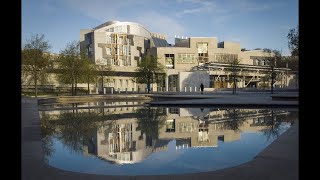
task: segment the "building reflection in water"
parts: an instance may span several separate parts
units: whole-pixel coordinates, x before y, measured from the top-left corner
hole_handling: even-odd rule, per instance
[[[280,110],[256,109],[222,109],[180,108],[176,107],[170,108],[159,108],[145,107],[143,108],[120,108],[126,110],[126,112],[119,113],[109,114],[109,115],[90,112],[91,114],[97,116],[97,121],[92,121],[97,127],[88,134],[86,129],[87,125],[82,129],[86,132],[81,139],[82,147],[81,152],[89,155],[91,154],[109,162],[118,164],[137,163],[142,161],[148,157],[151,153],[167,150],[169,141],[175,140],[177,150],[192,148],[217,147],[219,141],[230,142],[240,140],[241,132],[256,132],[260,131],[264,133],[268,136],[277,135],[281,127],[281,122],[287,122],[292,124],[298,117],[297,115],[290,115],[291,112]],[[54,121],[56,126],[55,131],[58,137],[63,137],[65,123],[58,123],[63,121],[59,116],[59,112],[47,111],[42,111],[39,116],[46,117],[46,113],[55,114]],[[74,112],[65,112],[62,114],[69,113],[74,114]],[[110,112],[110,110],[103,110],[103,112]],[[82,134],[77,131],[77,135]]]

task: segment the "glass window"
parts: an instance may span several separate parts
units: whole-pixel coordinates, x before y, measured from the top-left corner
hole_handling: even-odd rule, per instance
[[[106,47],[108,48],[106,48],[106,53],[107,55],[111,55],[111,48]]]

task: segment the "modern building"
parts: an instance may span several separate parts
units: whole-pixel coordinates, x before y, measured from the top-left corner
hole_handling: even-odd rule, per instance
[[[152,91],[199,91],[200,84],[203,83],[206,89],[211,88],[227,88],[232,86],[230,79],[231,72],[227,70],[230,65],[229,60],[238,59],[240,71],[237,84],[239,88],[254,87],[260,87],[264,82],[265,76],[270,76],[271,69],[267,57],[272,57],[273,53],[268,53],[261,50],[241,50],[240,43],[225,41],[221,42],[215,37],[182,37],[176,36],[174,46],[168,43],[165,35],[150,32],[140,24],[131,22],[109,21],[91,29],[80,31],[80,36],[81,48],[94,63],[98,65],[102,65],[111,64],[113,73],[105,87],[113,87],[115,91],[132,91],[143,90],[147,87],[142,84],[138,84],[133,81],[133,74],[141,58],[146,55],[153,55],[158,57],[158,61],[166,67],[166,77],[163,82],[152,86]],[[290,74],[290,69],[286,68],[274,68],[278,72],[279,76],[273,85],[280,87],[295,87],[294,75]],[[102,89],[101,84],[99,84],[99,89]]]

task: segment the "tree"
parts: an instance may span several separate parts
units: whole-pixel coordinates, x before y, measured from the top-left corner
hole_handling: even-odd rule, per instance
[[[287,36],[288,40],[288,46],[291,52],[291,56],[299,56],[299,27],[298,25],[296,29],[294,28],[289,30],[289,32]]]
[[[65,49],[60,52],[59,63],[60,73],[58,77],[59,82],[67,84],[71,84],[71,94],[73,95],[77,95],[77,84],[83,82],[87,82],[89,76],[90,78],[92,77],[85,73],[91,73],[90,68],[90,60],[80,55],[80,43],[76,41],[72,41],[74,42],[69,43]]]
[[[28,39],[23,49],[22,50],[22,78],[22,82],[26,81],[28,83],[33,83],[35,87],[35,97],[37,97],[38,89],[38,83],[42,84],[46,82],[47,78],[46,74],[49,60],[49,54],[47,54],[48,51],[51,47],[48,41],[46,40],[44,34],[40,35],[36,34],[37,35],[33,35],[30,39]]]
[[[224,70],[231,72],[229,73],[231,73],[231,77],[233,84],[233,94],[236,94],[237,79],[239,71],[242,70],[239,67],[240,60],[236,57],[232,55],[228,57],[228,59],[229,67]]]
[[[88,95],[90,92],[90,84],[91,82],[95,82],[97,78],[96,79],[97,75],[97,71],[94,64],[85,56],[82,53],[81,55],[81,59],[84,61],[83,76],[84,79],[81,80],[81,82],[87,83],[87,87]]]
[[[271,53],[274,55],[266,57],[265,56],[265,60],[266,60],[268,65],[269,65],[271,72],[271,94],[275,93],[274,92],[274,87],[275,79],[277,75],[275,71],[275,68],[277,64],[277,62],[282,60],[282,56],[280,51],[278,50],[273,50],[266,48],[265,49],[264,47],[263,52]]]
[[[147,84],[147,88],[149,94],[150,91],[150,85],[153,83],[157,83],[161,82],[161,81],[166,74],[165,71],[165,67],[156,60],[159,59],[155,56],[151,56],[145,56],[142,58],[140,63],[138,63],[138,66],[136,70],[135,77],[135,81],[142,84]]]
[[[102,91],[103,93],[104,83],[106,80],[108,83],[109,79],[105,77],[107,76],[111,76],[112,74],[112,69],[111,64],[112,63],[108,62],[105,64],[100,63],[101,61],[102,60],[98,60],[98,64],[95,67],[96,71],[96,75],[98,79],[101,83]]]

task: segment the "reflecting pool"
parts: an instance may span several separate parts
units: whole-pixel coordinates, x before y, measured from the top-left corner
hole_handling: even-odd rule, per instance
[[[90,108],[57,110],[53,108],[40,110],[42,137],[46,162],[51,166],[61,169],[70,171],[94,174],[119,175],[149,175],[195,173],[216,170],[239,165],[251,160],[267,146],[277,138],[298,120],[298,110],[272,109],[244,109],[194,108],[129,106],[121,106],[115,107]]]

